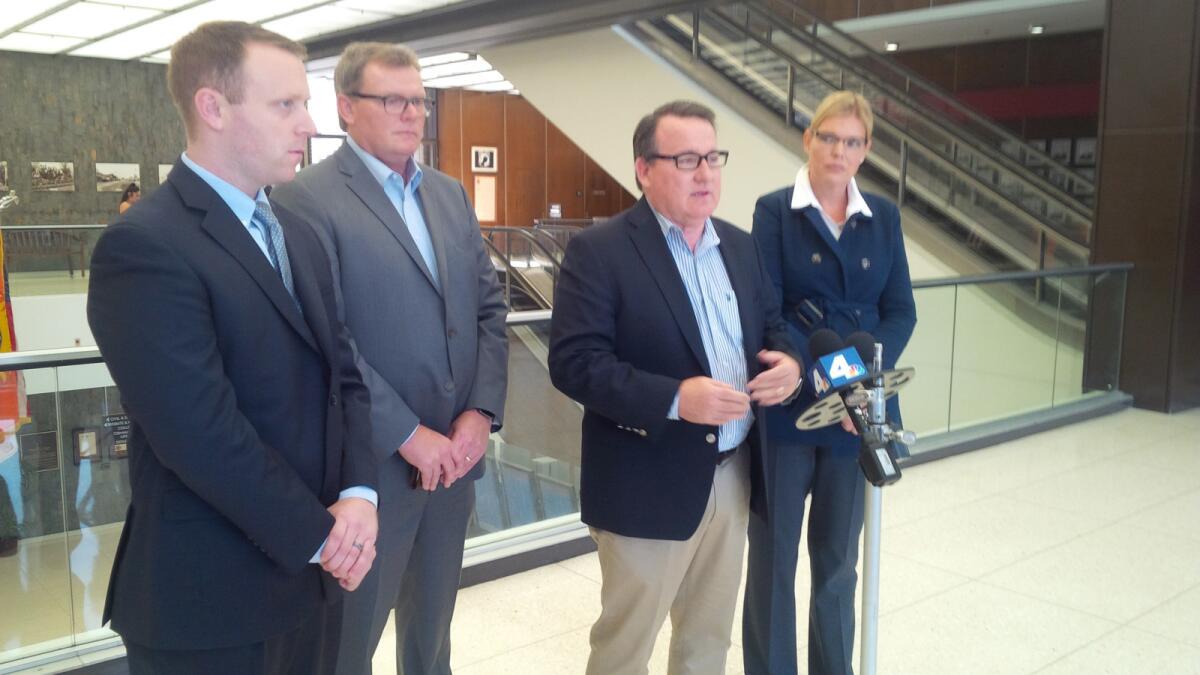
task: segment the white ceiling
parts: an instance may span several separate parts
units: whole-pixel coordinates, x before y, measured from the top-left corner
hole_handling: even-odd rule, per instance
[[[456,3],[464,0],[5,0],[0,15],[0,50],[63,54],[124,60],[168,61],[169,46],[203,22],[215,20],[239,20],[256,23],[296,40],[305,40],[320,35]]]
[[[253,22],[297,40],[306,40],[320,35],[457,3],[465,0],[4,0],[0,16],[0,49],[128,60],[167,62],[171,44],[203,22],[214,20],[240,20]],[[837,27],[880,51],[886,42],[896,42],[902,51],[1025,36],[1031,24],[1045,25],[1047,34],[1097,29],[1103,27],[1105,0],[976,0],[937,7],[838,22]]]

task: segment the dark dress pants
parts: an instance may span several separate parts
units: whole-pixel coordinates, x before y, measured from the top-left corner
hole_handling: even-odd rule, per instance
[[[768,521],[753,513],[750,517],[748,571],[743,620],[744,663],[746,675],[795,675],[797,671],[795,580],[806,496],[811,495],[807,544],[812,568],[809,617],[808,672],[812,675],[840,675],[852,673],[855,609],[854,605],[859,538],[863,525],[864,478],[854,455],[833,454],[828,449],[775,439],[767,454],[770,485]]]
[[[324,605],[296,629],[261,642],[221,649],[183,650],[154,649],[126,642],[127,661],[130,675],[212,675],[217,673],[231,675],[328,675],[333,673],[336,665],[341,614],[341,601]]]
[[[380,467],[379,534],[377,540],[377,558],[359,588],[344,600],[342,641],[337,670],[338,675],[370,675],[372,658],[393,608],[396,614],[396,671],[398,675],[450,675],[450,626],[460,579],[467,525],[475,503],[474,481],[461,479],[448,488],[440,486],[432,493],[412,487],[408,464],[391,460]]]

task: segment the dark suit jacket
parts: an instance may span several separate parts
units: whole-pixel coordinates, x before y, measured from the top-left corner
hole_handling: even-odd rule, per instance
[[[666,419],[682,380],[711,373],[691,304],[658,222],[643,198],[634,207],[573,237],[568,247],[556,288],[548,369],[555,387],[585,407],[582,429],[581,510],[584,523],[625,536],[684,541],[694,533],[706,506],[715,468],[718,427]],[[773,290],[751,236],[730,224],[713,219],[724,263],[739,305],[748,375],[751,379],[761,370],[755,354],[763,348],[793,352]],[[751,429],[753,507],[765,514],[760,428]]]
[[[251,643],[291,629],[338,592],[330,577],[308,561],[331,530],[333,519],[326,509],[346,486],[375,486],[375,464],[369,448],[368,394],[352,361],[346,330],[336,321],[328,262],[313,234],[302,227],[284,230],[302,316],[275,270],[219,195],[181,162],[172,171],[166,183],[107,228],[94,249],[88,303],[89,323],[131,419],[130,450],[132,497],[112,573],[105,616],[125,639],[155,649],[207,649]]]
[[[869,332],[884,346],[884,368],[894,368],[915,327],[916,313],[899,214],[892,202],[871,193],[862,193],[873,216],[854,215],[846,224],[840,238],[835,240],[815,207],[791,210],[792,186],[762,196],[756,204],[753,220],[753,235],[759,245],[765,265],[781,298],[782,312],[807,369],[812,366],[808,346],[808,335],[817,328],[829,328],[843,337],[858,330]],[[814,402],[812,383],[808,383],[795,402],[767,414],[770,435],[850,453],[858,450],[859,440],[836,425],[817,430],[800,432],[793,426],[797,415]],[[810,329],[797,317],[797,307],[806,299],[819,306],[826,319]],[[889,420],[900,423],[898,398],[889,400]]]

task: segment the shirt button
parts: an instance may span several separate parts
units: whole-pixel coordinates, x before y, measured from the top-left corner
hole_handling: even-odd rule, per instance
[[[446,381],[444,385],[445,391],[450,392],[454,391],[455,386],[453,381]]]
[[[708,433],[705,437],[705,441],[710,444],[715,443],[717,439],[716,435],[712,433]]]

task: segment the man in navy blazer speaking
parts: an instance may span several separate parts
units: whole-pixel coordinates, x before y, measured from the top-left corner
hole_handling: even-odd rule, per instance
[[[575,236],[569,244],[555,294],[549,361],[552,383],[586,408],[582,424],[581,512],[597,543],[603,579],[601,615],[592,629],[588,674],[645,673],[655,638],[668,613],[673,621],[669,673],[724,673],[737,597],[751,496],[762,497],[761,435],[756,423],[757,408],[787,401],[799,390],[801,373],[772,286],[750,234],[711,216],[720,198],[721,170],[729,154],[718,148],[713,111],[695,102],[677,101],[663,105],[642,119],[634,133],[635,170],[644,197],[634,207]]]
[[[377,526],[376,462],[370,447],[369,395],[354,362],[347,331],[337,320],[329,263],[316,237],[307,228],[282,228],[268,203],[263,187],[290,179],[315,128],[305,108],[308,92],[301,45],[257,26],[235,21],[204,24],[174,45],[167,80],[187,130],[187,148],[164,184],[109,226],[94,249],[88,301],[88,321],[131,419],[129,450],[132,495],[111,575],[105,617],[124,640],[131,674],[332,673],[337,654],[342,588],[353,591],[372,564]]]

